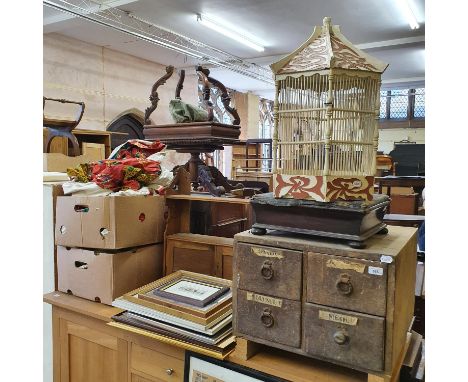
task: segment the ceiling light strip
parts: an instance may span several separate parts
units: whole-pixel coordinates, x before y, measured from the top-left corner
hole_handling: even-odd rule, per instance
[[[264,52],[264,47],[257,44],[252,41],[244,36],[218,24],[217,22],[201,14],[197,14],[197,20],[200,24],[205,26],[221,34],[238,42],[255,50],[259,52]]]
[[[418,29],[419,25],[409,2],[411,0],[399,0],[400,6],[403,13],[406,19],[409,24],[411,29]]]

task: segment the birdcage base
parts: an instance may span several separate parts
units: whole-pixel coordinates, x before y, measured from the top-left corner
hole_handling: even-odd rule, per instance
[[[256,195],[251,199],[255,220],[251,230],[253,234],[260,235],[267,234],[267,229],[294,233],[304,234],[342,240],[352,248],[363,248],[367,239],[378,233],[386,234],[386,224],[382,221],[390,200],[388,196],[379,194],[372,195],[372,201],[339,201],[324,203],[311,200],[283,199],[277,198],[271,193]]]
[[[369,201],[373,200],[374,176],[322,176],[300,175],[276,174],[273,177],[273,181],[274,197],[281,198],[305,200],[311,200],[323,202],[330,202],[340,200],[365,200]]]

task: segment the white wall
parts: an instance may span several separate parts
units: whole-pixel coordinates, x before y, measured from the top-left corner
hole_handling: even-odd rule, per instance
[[[382,151],[387,154],[394,149],[394,143],[406,139],[412,142],[423,144],[425,143],[425,128],[408,129],[406,128],[390,128],[386,129],[379,129],[379,141],[378,150]]]
[[[54,33],[43,35],[43,93],[45,97],[66,99],[85,102],[85,112],[77,129],[104,130],[119,115],[129,110],[136,111],[143,115],[145,109],[150,106],[149,95],[154,82],[166,73],[165,66],[160,64]],[[160,101],[156,110],[151,116],[152,121],[158,124],[173,123],[168,107],[169,101],[173,98],[179,76],[175,72],[165,85],[158,88]],[[198,101],[197,79],[195,74],[187,73],[181,97],[184,101],[196,105]],[[76,107],[65,107],[61,104],[46,103],[45,114],[50,117],[74,119]],[[166,160],[172,165],[185,163],[191,155],[171,152]]]

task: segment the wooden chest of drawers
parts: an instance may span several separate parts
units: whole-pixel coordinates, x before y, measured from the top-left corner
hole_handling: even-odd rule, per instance
[[[255,236],[246,231],[235,235],[233,284],[234,294],[234,334],[252,341],[361,370],[391,372],[403,350],[407,331],[413,316],[416,257],[416,228],[392,226],[387,235],[377,235],[366,241],[367,247],[362,250],[352,249],[345,245],[328,241],[318,241],[308,237],[274,233],[263,236]]]

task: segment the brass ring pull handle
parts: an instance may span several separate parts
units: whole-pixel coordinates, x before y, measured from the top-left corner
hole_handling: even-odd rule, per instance
[[[343,295],[350,295],[353,291],[353,287],[350,280],[350,276],[347,274],[341,274],[338,279],[336,283],[336,287],[339,293]]]
[[[272,267],[272,262],[268,260],[267,260],[263,262],[261,269],[261,274],[264,279],[268,280],[272,279],[274,275],[274,271]]]
[[[261,322],[262,322],[264,326],[268,328],[273,326],[274,324],[274,319],[269,308],[264,308],[264,309],[261,316]]]
[[[344,331],[340,330],[336,332],[335,332],[333,336],[335,343],[339,344],[337,345],[342,345],[348,342],[348,337],[346,333]]]

